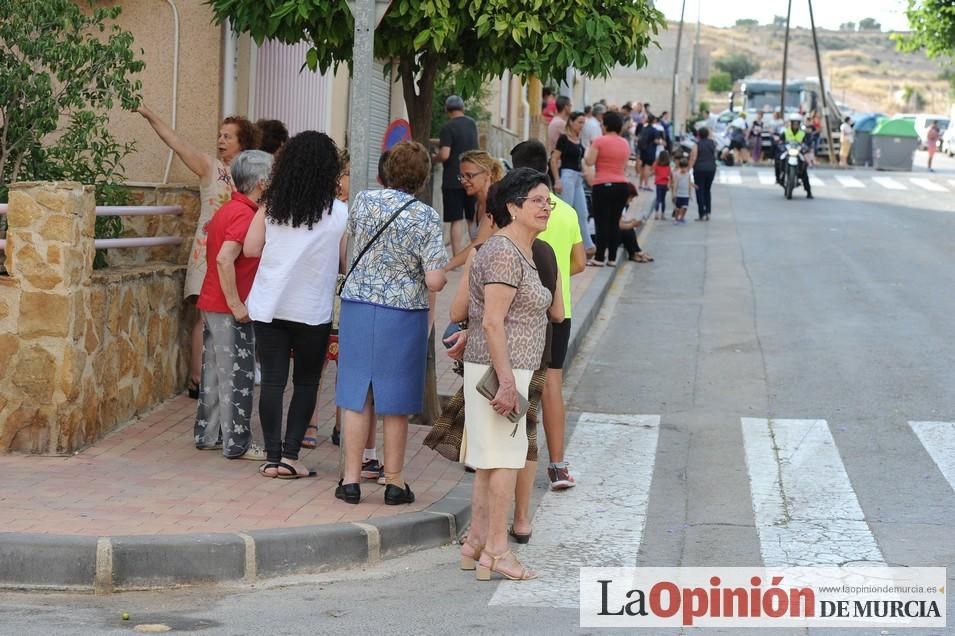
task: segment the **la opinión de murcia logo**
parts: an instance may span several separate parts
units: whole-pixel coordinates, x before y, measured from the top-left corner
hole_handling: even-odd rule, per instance
[[[945,568],[882,568],[851,568],[581,568],[581,627],[606,626],[650,627],[655,626],[816,626],[873,626],[882,625],[918,627],[945,626]]]

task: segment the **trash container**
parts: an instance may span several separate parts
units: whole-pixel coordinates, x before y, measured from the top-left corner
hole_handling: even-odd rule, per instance
[[[872,146],[871,133],[882,119],[884,119],[884,115],[877,113],[870,113],[860,116],[854,123],[853,128],[855,137],[851,153],[851,160],[853,165],[860,166],[871,166],[873,161],[872,152]]]
[[[878,170],[912,171],[914,156],[919,144],[919,137],[915,129],[914,122],[910,120],[900,119],[887,119],[878,124],[871,134],[873,157],[873,167]]]

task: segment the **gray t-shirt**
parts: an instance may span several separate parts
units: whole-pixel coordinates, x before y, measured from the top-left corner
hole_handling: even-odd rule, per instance
[[[458,116],[450,119],[442,128],[439,135],[439,147],[450,147],[449,158],[444,162],[442,187],[460,189],[464,187],[458,182],[459,170],[459,158],[462,153],[479,148],[476,122],[468,116]]]
[[[690,195],[691,174],[688,170],[685,174],[679,169],[674,173],[675,187],[675,197],[684,197],[688,198]]]

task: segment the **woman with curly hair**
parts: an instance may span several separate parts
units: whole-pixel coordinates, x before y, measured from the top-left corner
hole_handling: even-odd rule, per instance
[[[316,397],[331,330],[336,281],[345,249],[344,234],[348,218],[346,205],[336,198],[342,166],[340,154],[334,142],[324,133],[306,131],[291,138],[277,159],[271,181],[245,241],[244,254],[262,257],[247,303],[261,362],[262,377],[259,410],[267,461],[259,469],[264,476],[286,479],[315,476],[316,472],[305,467],[298,459],[303,438],[316,404]],[[288,412],[284,442],[282,438],[283,395],[288,379],[292,351],[295,355],[292,397]]]
[[[136,111],[147,121],[162,140],[199,179],[200,201],[200,212],[187,266],[184,294],[186,300],[194,303],[200,294],[207,270],[206,255],[207,234],[206,228],[216,210],[228,203],[235,189],[229,167],[233,159],[242,152],[257,147],[257,129],[248,119],[238,116],[226,117],[220,125],[217,140],[217,157],[212,156],[203,152],[161,120],[153,111],[142,104]],[[198,399],[202,363],[203,323],[200,316],[196,321],[192,333],[192,351],[190,363],[189,394],[194,399]]]
[[[482,243],[493,234],[496,230],[490,217],[487,212],[487,200],[490,187],[502,179],[504,175],[504,169],[501,163],[492,157],[488,152],[481,150],[472,150],[464,153],[460,156],[460,174],[458,178],[464,188],[467,195],[475,197],[475,219],[478,224],[477,234],[472,242],[464,249],[456,254],[445,267],[445,271],[449,272],[459,267],[465,263],[471,250]]]
[[[429,326],[429,292],[440,292],[447,282],[443,269],[447,259],[440,216],[434,209],[414,198],[430,177],[430,159],[422,144],[406,141],[392,147],[384,166],[385,188],[358,193],[347,224],[356,248],[341,294],[339,362],[336,395],[337,405],[343,409],[344,474],[334,495],[349,504],[358,504],[361,498],[359,481],[372,404],[384,421],[384,504],[394,505],[414,502],[414,494],[402,477],[409,415],[422,412]]]

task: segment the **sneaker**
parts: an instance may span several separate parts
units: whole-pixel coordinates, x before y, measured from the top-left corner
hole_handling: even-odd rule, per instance
[[[574,487],[576,483],[574,479],[569,473],[568,462],[562,462],[558,464],[550,464],[547,469],[548,477],[551,483],[550,490],[562,490]]]
[[[377,459],[371,459],[363,462],[360,476],[364,479],[368,479],[370,480],[377,479],[382,469]]]
[[[266,453],[264,449],[253,443],[246,452],[235,459],[242,459],[256,461],[266,461]]]
[[[380,485],[385,485],[386,483],[385,472],[383,465],[382,465],[379,470],[378,476],[377,479],[377,483]]]

